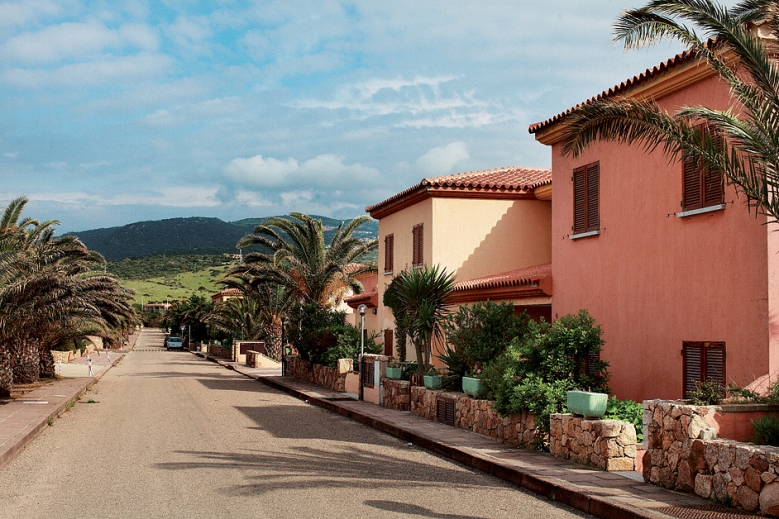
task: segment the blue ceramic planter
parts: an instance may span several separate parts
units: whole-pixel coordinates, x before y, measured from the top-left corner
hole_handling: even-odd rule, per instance
[[[425,388],[435,390],[441,388],[443,376],[436,376],[424,375],[423,380],[424,378],[424,384]]]
[[[474,398],[478,398],[483,390],[483,384],[481,379],[469,377],[462,377],[462,384],[463,392],[468,395]]]

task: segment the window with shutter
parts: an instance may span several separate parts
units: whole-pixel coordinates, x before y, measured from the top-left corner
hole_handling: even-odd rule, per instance
[[[577,234],[600,230],[599,207],[599,161],[576,169],[573,172],[574,206],[573,233]]]
[[[423,251],[423,224],[418,224],[413,227],[413,243],[412,266],[422,266],[424,262]]]
[[[385,246],[384,255],[385,262],[384,263],[384,272],[389,273],[393,272],[394,268],[394,234],[390,234],[385,237],[384,242]]]
[[[725,387],[726,378],[725,342],[714,342],[684,341],[682,350],[683,360],[683,388],[684,398],[689,398],[689,394],[694,390],[697,382],[715,381]]]
[[[693,157],[685,156],[682,161],[683,167],[683,198],[682,205],[684,212],[723,204],[724,200],[724,176],[722,172],[704,168],[701,161]],[[705,139],[710,131],[705,125],[701,125],[700,130]],[[721,136],[714,135],[710,137],[721,143]]]
[[[386,329],[384,332],[384,350],[383,354],[389,356],[393,356],[393,348],[394,334],[392,329]]]

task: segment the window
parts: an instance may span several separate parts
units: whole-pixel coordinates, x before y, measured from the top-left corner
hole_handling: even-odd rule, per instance
[[[384,272],[389,273],[393,272],[394,266],[394,235],[390,234],[384,237],[384,261]]]
[[[683,211],[688,211],[724,204],[724,178],[722,172],[704,168],[700,160],[692,157],[684,157],[683,162],[683,196],[682,205]],[[703,124],[700,129],[705,139],[708,135],[709,131]]]
[[[572,228],[574,235],[596,231],[600,229],[599,210],[599,161],[591,164],[575,169],[573,173],[574,195],[574,220]]]
[[[412,266],[422,266],[424,262],[423,251],[423,224],[418,224],[413,227],[413,247]]]
[[[389,356],[393,356],[393,350],[394,334],[392,329],[386,329],[384,332],[384,350],[383,354]]]
[[[725,387],[725,342],[710,342],[684,341],[683,346],[683,388],[684,398],[688,398],[691,391],[695,389],[696,382],[715,381]]]

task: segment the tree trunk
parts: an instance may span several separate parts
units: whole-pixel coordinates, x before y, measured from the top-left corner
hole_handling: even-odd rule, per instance
[[[56,374],[56,370],[54,360],[49,348],[45,346],[41,346],[39,349],[39,371],[40,377],[47,378],[55,378]]]
[[[13,371],[11,365],[11,357],[9,352],[5,350],[0,350],[0,397],[9,397],[13,383]]]
[[[37,344],[31,344],[23,343],[13,350],[12,357],[13,381],[17,384],[26,384],[36,382],[40,380],[40,356]]]
[[[281,361],[282,355],[282,339],[281,335],[282,329],[282,324],[280,319],[272,319],[266,343],[266,349],[269,357],[277,361]]]

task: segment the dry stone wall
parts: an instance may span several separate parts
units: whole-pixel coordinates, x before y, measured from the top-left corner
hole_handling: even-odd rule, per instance
[[[345,392],[346,380],[347,373],[351,372],[351,362],[343,362],[339,360],[339,369],[332,368],[319,364],[312,364],[307,361],[295,357],[291,357],[289,361],[286,373],[297,379],[334,390],[338,392]]]
[[[644,428],[646,452],[644,456],[644,480],[667,488],[692,492],[702,497],[731,505],[750,511],[759,511],[764,514],[779,516],[779,448],[716,438],[714,416],[719,408],[715,406],[692,406],[677,402],[652,400],[644,402]]]
[[[408,381],[383,378],[382,383],[383,390],[382,401],[383,406],[394,410],[409,411],[411,406],[410,382]]]
[[[450,398],[455,400],[455,413],[454,426],[471,431],[515,446],[530,447],[542,438],[536,427],[535,417],[527,413],[502,417],[492,408],[493,402],[487,400],[473,399],[461,393],[430,390],[420,386],[413,386],[411,390],[411,413],[433,421],[437,421],[437,403],[439,398]]]
[[[637,448],[636,432],[633,424],[616,420],[588,420],[567,414],[551,414],[550,419],[550,451],[553,456],[574,461],[578,463],[608,471],[633,471],[635,467]]]

